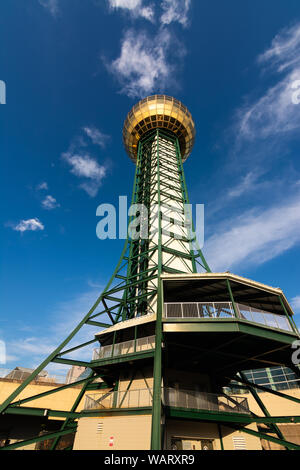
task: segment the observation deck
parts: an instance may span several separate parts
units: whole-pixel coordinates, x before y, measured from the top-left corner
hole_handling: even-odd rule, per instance
[[[137,158],[138,146],[139,141],[145,134],[154,129],[164,129],[172,132],[178,139],[181,152],[182,160],[185,161],[191,153],[194,144],[195,136],[195,126],[191,114],[186,107],[178,100],[170,96],[164,95],[153,95],[139,101],[129,112],[125,120],[123,128],[123,140],[124,146],[128,155],[132,161],[136,162]]]

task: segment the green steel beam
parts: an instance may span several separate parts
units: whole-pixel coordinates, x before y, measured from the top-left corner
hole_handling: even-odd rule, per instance
[[[151,441],[151,450],[161,450],[161,412],[162,414],[161,397],[162,363],[162,323],[163,301],[162,281],[161,281],[160,276],[162,272],[162,248],[161,237],[162,233],[161,222],[161,215],[160,206],[161,202],[160,195],[160,177],[159,154],[159,134],[157,130],[156,136],[157,140],[157,174],[158,194],[159,216],[159,238],[158,242],[159,246],[158,257],[158,271],[157,302],[156,329],[155,327],[155,347],[153,371],[153,393],[152,416]]]
[[[226,283],[229,294],[234,311],[236,319],[237,318],[241,317],[240,316],[234,299],[231,288],[230,282],[227,278],[226,280]]]
[[[210,422],[210,421],[218,423],[235,423],[243,425],[251,424],[252,420],[250,415],[240,413],[226,412],[219,412],[206,410],[192,409],[165,406],[165,412],[167,417],[172,418],[179,418],[191,420],[206,421]]]
[[[0,450],[11,450],[26,446],[34,443],[43,441],[54,438],[72,433],[76,431],[77,426],[73,426],[69,428],[68,428],[63,431],[59,431],[51,433],[48,433],[41,436],[37,436],[33,438],[19,442],[16,442],[12,444],[10,444],[4,447],[0,448]]]
[[[263,433],[247,428],[243,427],[245,428],[238,429],[242,432],[252,435],[261,439],[264,439],[281,445],[291,450],[300,450],[300,445],[287,441],[284,439],[279,439],[264,433]]]
[[[90,382],[91,382],[96,378],[99,376],[92,371],[88,377],[87,378],[86,382],[83,386],[78,395],[70,411],[71,413],[76,412],[76,410],[82,399]],[[61,428],[60,432],[63,433],[65,429],[71,425],[75,425],[74,424],[73,418],[68,417],[64,422]],[[52,442],[51,450],[55,450],[59,442],[61,437],[64,434],[60,434],[55,437],[53,444]]]
[[[218,427],[218,431],[220,442],[221,450],[224,450],[223,438],[222,433],[222,428],[220,424],[218,422],[217,427]]]
[[[98,359],[91,361],[89,367],[94,369],[100,367],[108,365],[119,364],[128,362],[138,360],[146,359],[154,357],[154,350],[149,350],[151,351],[144,351],[133,353],[129,353],[125,355],[116,356],[112,358]]]
[[[235,380],[241,383],[242,384],[247,385],[262,391],[276,395],[282,398],[289,399],[287,400],[293,401],[300,404],[300,399],[280,392],[276,390],[272,389],[270,389],[261,385],[259,385],[253,382],[248,381],[244,375],[244,379],[239,378],[241,377],[236,376],[233,380]],[[241,386],[233,384],[230,384],[230,387],[241,388]]]
[[[143,415],[147,414],[151,415],[152,409],[151,405],[148,407],[142,407],[136,408],[138,407],[126,408],[112,408],[104,410],[105,409],[93,410],[86,410],[82,411],[82,417],[103,417],[107,416],[138,415]]]
[[[64,418],[72,418],[76,419],[82,415],[77,412],[71,412],[59,410],[55,410],[44,408],[29,407],[15,406],[9,405],[3,413],[4,414],[19,415],[44,417],[45,416],[49,417]]]
[[[56,357],[54,358],[53,358],[51,362],[63,364],[70,365],[76,365],[84,367],[89,368],[91,364],[89,362],[79,361],[79,360]]]
[[[118,391],[119,385],[119,379],[117,379],[115,384],[114,386],[113,393],[114,391],[113,400],[112,408],[116,408],[117,406]]]
[[[58,354],[57,357],[59,357],[65,354],[69,354],[69,353],[79,349],[86,346],[94,343],[98,341],[97,339],[93,339],[91,340],[74,347],[67,350],[65,350]]]
[[[124,401],[130,388],[135,377],[136,372],[134,370],[131,377],[131,378],[128,384],[123,397],[118,407],[121,408]]]
[[[250,385],[248,385],[248,388],[257,403],[259,407],[266,417],[270,418],[270,416],[271,416],[263,402],[254,388]],[[271,421],[270,426],[272,429],[277,435],[279,439],[283,440],[285,438],[284,437],[277,425],[273,421],[272,423]],[[245,376],[243,372],[239,372],[240,377],[244,380],[245,380]]]
[[[41,398],[49,395],[55,393],[57,393],[68,388],[80,385],[86,382],[87,379],[83,379],[76,382],[74,382],[58,387],[56,387],[48,391],[38,394],[19,400],[13,402],[12,401],[10,406],[12,405],[16,405],[20,406],[21,404]]]
[[[292,317],[292,316],[289,315],[284,304],[280,295],[278,297],[282,307],[285,313],[285,317],[286,316],[293,331],[298,335],[300,335],[299,331]]]
[[[283,423],[287,423],[291,424],[300,423],[300,416],[270,416],[266,417],[257,417],[253,418],[253,422],[257,423],[258,424],[262,423],[265,424],[269,424],[276,423],[274,424]]]

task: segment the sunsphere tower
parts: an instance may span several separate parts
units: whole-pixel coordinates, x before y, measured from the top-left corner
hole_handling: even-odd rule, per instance
[[[195,137],[195,126],[190,112],[180,101],[165,95],[154,95],[139,101],[128,114],[123,127],[123,140],[126,151],[136,166],[132,202],[139,216],[127,238],[120,260],[108,284],[92,308],[66,339],[1,405],[0,413],[35,413],[23,403],[36,400],[37,396],[17,400],[18,395],[36,378],[49,362],[85,366],[87,373],[81,377],[82,388],[71,410],[57,412],[45,410],[45,415],[66,418],[58,431],[11,444],[5,448],[14,448],[53,437],[52,449],[56,449],[63,435],[76,432],[74,449],[231,449],[234,441],[237,446],[260,449],[260,438],[294,449],[300,447],[285,438],[277,423],[299,422],[299,416],[282,418],[272,417],[256,391],[264,388],[247,381],[242,371],[282,365],[289,367],[299,376],[299,372],[291,360],[293,342],[300,336],[292,317],[293,312],[282,291],[229,273],[212,273],[197,243],[191,216],[183,168],[183,163],[191,153]],[[92,325],[103,328],[89,342],[64,349],[83,325]],[[253,396],[263,416],[250,412],[246,397],[223,393],[228,384],[232,387],[247,387]],[[101,343],[89,363],[67,355],[95,342]],[[68,384],[53,391],[59,393],[75,384]],[[249,438],[249,442],[241,441],[240,431]],[[82,410],[79,405],[85,394],[86,399]],[[300,403],[299,399],[292,397],[292,401]]]

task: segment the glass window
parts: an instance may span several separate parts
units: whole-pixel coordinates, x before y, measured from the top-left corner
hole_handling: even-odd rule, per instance
[[[283,375],[273,376],[273,379],[275,383],[278,382],[285,382],[286,380],[285,375],[281,374]]]
[[[255,372],[253,373],[253,377],[256,378],[263,378],[268,379],[268,376],[266,371],[264,370],[265,371]]]

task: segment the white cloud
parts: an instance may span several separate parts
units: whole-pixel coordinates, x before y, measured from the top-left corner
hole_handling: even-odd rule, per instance
[[[47,195],[43,201],[41,203],[44,208],[50,210],[54,209],[58,207],[60,207],[60,205],[53,196],[49,195]]]
[[[120,9],[127,10],[131,13],[133,17],[142,17],[148,20],[152,21],[154,16],[154,9],[152,3],[148,6],[144,6],[143,0],[109,0],[109,6],[113,9]]]
[[[280,72],[288,69],[292,69],[296,66],[297,68],[300,64],[300,58],[299,54],[300,44],[300,23],[298,23],[289,28],[283,30],[272,40],[271,47],[258,57],[258,62],[263,64],[268,62],[275,68]]]
[[[38,218],[32,218],[34,219],[21,220],[17,225],[13,226],[13,229],[20,232],[30,231],[43,230],[44,230],[44,225],[40,222]]]
[[[300,127],[300,104],[293,103],[293,97],[295,94],[293,87],[295,81],[300,79],[300,23],[290,28],[284,30],[275,37],[272,42],[271,47],[258,57],[258,63],[268,69],[276,72],[279,76],[276,84],[268,89],[265,94],[256,101],[250,105],[246,105],[238,111],[238,125],[240,138],[250,140],[254,140],[258,138],[266,139],[266,138],[294,131],[299,131]]]
[[[300,295],[298,296],[297,296],[291,299],[291,305],[294,311],[297,313],[299,312],[300,314]]]
[[[105,169],[99,165],[97,161],[88,155],[71,155],[65,152],[64,157],[72,167],[71,172],[78,176],[82,176],[87,178],[96,179],[94,180],[102,179],[105,175]]]
[[[39,0],[39,3],[50,12],[51,15],[55,17],[58,13],[59,11],[58,0]]]
[[[88,141],[86,136],[90,139],[93,145],[97,145],[103,148],[110,137],[93,126],[86,126],[81,129],[85,134],[85,136],[81,135],[74,137],[68,151],[62,154],[62,158],[68,163],[71,168],[70,172],[78,177],[84,179],[79,187],[85,190],[91,197],[95,197],[107,173],[107,165],[100,165],[96,159],[90,155],[88,147]]]
[[[162,0],[161,7],[164,11],[161,16],[160,20],[163,25],[168,25],[172,22],[178,22],[184,26],[187,26],[189,18],[188,17],[189,9],[191,4],[191,0]]]
[[[25,367],[36,368],[49,354],[55,350],[58,346],[83,318],[95,302],[99,295],[99,288],[93,288],[79,294],[74,295],[71,299],[56,304],[48,315],[49,319],[48,324],[51,325],[43,330],[43,326],[39,324],[35,325],[36,331],[29,336],[7,342],[7,350],[9,354],[15,355],[16,360],[20,362],[18,365]],[[95,326],[85,325],[74,337],[68,345],[64,349],[66,350],[73,347],[93,339],[95,334],[101,329]],[[92,359],[92,352],[94,348],[99,347],[97,343],[91,345],[77,350],[67,355],[66,357],[88,361]],[[49,363],[45,368],[49,372],[64,375],[70,366]],[[102,321],[107,322],[107,319],[102,318]]]
[[[58,346],[54,344],[56,343],[51,344],[48,339],[44,338],[41,342],[41,338],[37,337],[30,337],[23,339],[18,339],[18,341],[14,341],[9,343],[9,347],[12,352],[16,354],[22,355],[26,354],[35,355],[48,355]]]
[[[109,136],[103,133],[95,127],[91,126],[89,127],[87,126],[83,128],[83,129],[86,134],[92,141],[92,142],[94,145],[98,145],[103,148],[105,147],[106,143],[109,138]]]
[[[68,152],[62,154],[62,158],[71,166],[71,173],[79,177],[85,178],[89,181],[85,181],[79,186],[83,189],[92,197],[96,196],[98,190],[102,183],[103,178],[106,176],[106,167],[100,164],[93,158],[88,154],[79,154]]]
[[[296,197],[288,201],[284,204],[261,210],[257,209],[253,210],[231,220],[227,219],[216,230],[215,234],[210,237],[204,244],[204,251],[207,259],[213,270],[218,271],[222,271],[227,270],[233,267],[250,265],[254,263],[258,265],[263,263],[283,253],[300,242],[300,194]]]
[[[259,176],[258,174],[253,171],[249,171],[241,180],[241,182],[232,189],[230,189],[228,193],[228,197],[231,199],[242,196],[244,194],[250,191],[255,189],[257,187],[256,183]]]
[[[171,77],[171,73],[173,69],[167,60],[167,52],[171,43],[171,36],[167,31],[163,30],[155,37],[150,38],[146,33],[142,32],[138,33],[132,30],[128,30],[122,42],[120,57],[115,60],[108,66],[109,70],[113,73],[122,85],[122,92],[131,97],[141,97],[146,95],[155,90],[162,89]]]
[[[48,190],[48,186],[47,182],[43,182],[39,184],[36,189],[39,190]]]

